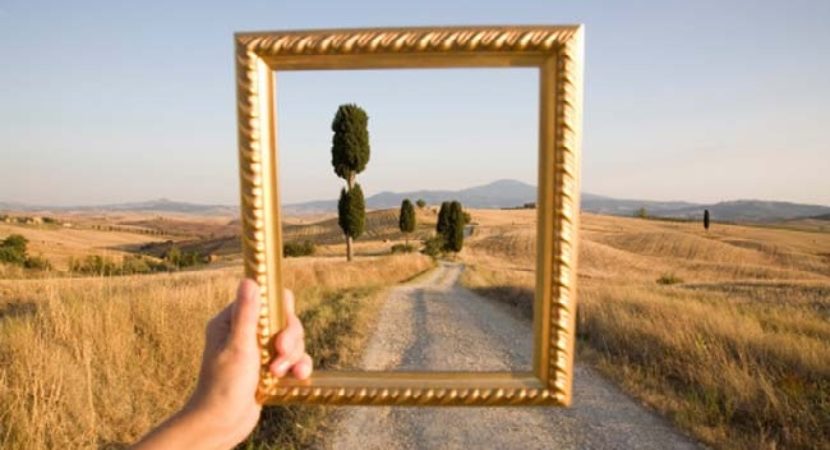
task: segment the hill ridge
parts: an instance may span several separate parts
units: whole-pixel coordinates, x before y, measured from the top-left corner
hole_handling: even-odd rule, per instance
[[[714,220],[760,222],[806,218],[822,219],[830,216],[830,206],[774,200],[746,199],[727,200],[714,203],[699,203],[683,201],[668,201],[628,199],[582,192],[582,209],[587,212],[630,217],[643,207],[650,216],[670,218],[691,219],[702,217],[703,209],[708,209]],[[446,189],[428,189],[400,192],[384,190],[366,198],[366,204],[369,209],[398,208],[403,198],[422,199],[433,205],[449,200],[457,200],[472,208],[512,208],[535,202],[536,186],[514,179],[499,179],[486,184],[456,190]],[[17,202],[0,202],[0,211],[57,212],[160,212],[196,214],[238,215],[238,206],[232,205],[194,203],[177,201],[165,197],[147,201],[61,207],[25,204]],[[282,209],[287,214],[335,213],[337,203],[335,199],[284,204]]]

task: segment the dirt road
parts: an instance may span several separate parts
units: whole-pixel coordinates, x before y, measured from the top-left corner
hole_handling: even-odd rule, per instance
[[[337,424],[325,446],[334,449],[490,448],[495,449],[584,449],[592,448],[683,449],[699,448],[696,443],[673,429],[666,421],[643,408],[588,368],[577,364],[575,375],[575,399],[572,408],[446,408],[358,407],[339,409]],[[443,262],[439,268],[418,282],[393,289],[381,313],[381,319],[364,355],[362,368],[370,370],[529,370],[531,363],[531,324],[500,304],[478,296],[457,284],[464,266]]]

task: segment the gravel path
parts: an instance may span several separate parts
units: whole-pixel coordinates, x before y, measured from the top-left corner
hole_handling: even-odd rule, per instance
[[[575,371],[575,396],[572,408],[469,408],[355,407],[339,409],[337,422],[327,443],[327,448],[340,449],[490,448],[495,449],[586,449],[590,448],[683,449],[701,448],[695,442],[676,431],[663,419],[641,407],[587,367],[577,364]],[[366,370],[529,370],[531,366],[531,323],[519,317],[506,306],[478,296],[457,284],[463,265],[442,262],[440,267],[419,281],[393,289],[381,312],[379,324],[367,347],[361,366]]]

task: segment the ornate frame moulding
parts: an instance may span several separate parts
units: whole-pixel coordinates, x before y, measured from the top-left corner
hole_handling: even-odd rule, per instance
[[[571,404],[575,330],[582,100],[583,25],[560,26],[458,27],[323,30],[239,33],[235,34],[242,231],[245,275],[257,281],[261,289],[261,314],[258,333],[262,366],[257,397],[260,402],[270,404],[404,405],[440,406],[479,405],[567,405]],[[267,370],[273,336],[282,328],[282,244],[279,202],[275,102],[275,72],[291,70],[446,68],[526,67],[539,69],[539,134],[537,220],[537,258],[534,309],[534,340],[533,369],[529,372],[402,372],[318,371],[308,380],[276,379]]]

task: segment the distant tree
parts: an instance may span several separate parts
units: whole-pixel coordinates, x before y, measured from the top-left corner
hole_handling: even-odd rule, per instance
[[[24,236],[17,234],[10,235],[0,242],[0,262],[3,262],[18,265],[23,265],[27,258],[27,249],[28,241]]]
[[[449,220],[450,202],[444,201],[441,205],[439,210],[438,217],[436,225],[436,232],[438,235],[445,236],[446,231],[449,227]]]
[[[13,234],[5,238],[0,245],[17,250],[18,251],[25,254],[27,250],[28,239],[23,236],[19,234]]]
[[[401,206],[399,217],[399,227],[405,238],[405,244],[408,248],[408,235],[415,230],[416,218],[414,207],[409,199],[404,199]]]
[[[332,123],[333,136],[332,141],[332,163],[335,173],[346,181],[346,188],[342,191],[338,206],[339,216],[339,222],[346,238],[347,250],[347,261],[353,261],[353,240],[362,233],[365,213],[365,202],[363,198],[363,194],[355,180],[356,175],[364,170],[370,158],[370,149],[368,129],[368,117],[365,111],[355,104],[345,104],[339,106]],[[348,217],[343,216],[343,212],[348,212]]]
[[[422,199],[418,199],[416,202],[417,207],[422,209],[423,208],[425,207],[427,203]]]
[[[471,214],[465,211],[463,213],[464,224],[470,224],[472,220]]]
[[[183,252],[181,260],[181,267],[190,267],[195,266],[201,263],[203,259],[200,254],[196,251],[187,251]]]
[[[182,253],[178,246],[174,245],[164,254],[164,259],[177,268],[181,267],[182,263]]]
[[[283,246],[283,255],[287,257],[296,257],[313,255],[315,251],[315,247],[314,243],[310,240],[305,240],[301,242],[286,242]]]
[[[365,202],[363,193],[360,184],[355,183],[350,191],[343,187],[338,204],[338,223],[347,238],[347,260],[351,261],[353,257],[353,251],[351,245],[352,240],[361,236],[364,230],[365,220]]]
[[[705,230],[708,231],[708,230],[710,226],[710,214],[708,209],[705,209],[704,212],[703,222]]]
[[[126,275],[141,274],[150,273],[152,270],[148,261],[143,255],[127,255],[122,259],[121,268],[121,274]]]
[[[644,219],[648,218],[648,213],[646,208],[642,207],[635,211],[634,216],[640,218]]]
[[[459,252],[463,246],[465,224],[464,219],[464,212],[461,203],[457,201],[450,202],[448,217],[448,227],[444,235],[446,244],[445,251]]]

